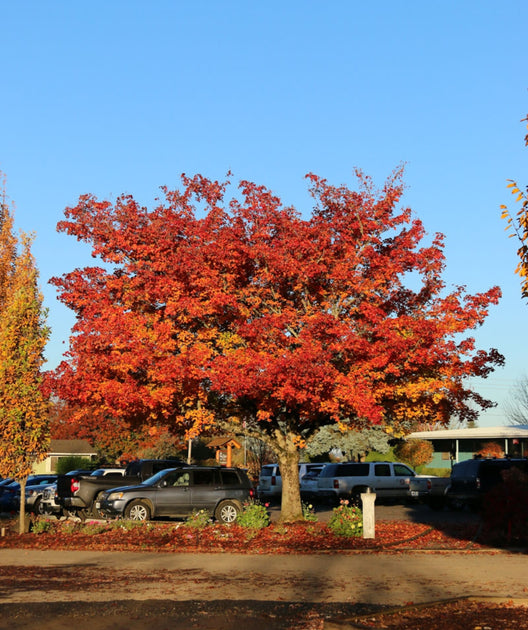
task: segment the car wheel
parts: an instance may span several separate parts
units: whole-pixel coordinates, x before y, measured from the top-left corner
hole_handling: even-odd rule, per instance
[[[44,507],[40,498],[40,497],[36,499],[36,500],[33,507],[33,512],[37,515],[44,515],[45,513]]]
[[[151,512],[149,506],[143,501],[139,500],[135,500],[130,503],[126,508],[124,514],[125,518],[130,520],[141,521],[149,521],[151,517]]]
[[[241,510],[240,505],[233,501],[222,501],[218,506],[215,511],[215,518],[222,523],[226,524],[230,524],[235,522],[237,517]]]

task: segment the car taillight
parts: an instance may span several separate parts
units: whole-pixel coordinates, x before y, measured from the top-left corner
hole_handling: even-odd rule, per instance
[[[250,498],[255,498],[256,496],[256,492],[254,488],[251,488],[249,492]]]
[[[78,491],[80,486],[79,482],[77,479],[73,478],[71,481],[71,486],[70,486],[72,494]]]
[[[276,485],[276,477],[273,475],[271,478],[271,485],[274,486]]]
[[[428,479],[427,482],[427,489],[430,490],[432,489],[432,483],[430,479]]]
[[[333,481],[333,485],[334,489],[339,489],[339,481],[338,479],[334,479]]]

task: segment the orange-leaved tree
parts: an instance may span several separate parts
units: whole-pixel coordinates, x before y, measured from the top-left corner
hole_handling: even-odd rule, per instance
[[[113,204],[85,194],[57,228],[91,244],[93,255],[105,262],[101,266],[79,269],[53,280],[61,300],[78,315],[65,359],[50,376],[50,387],[61,398],[86,409],[96,406],[133,424],[164,423],[191,436],[210,428],[237,430],[268,443],[280,463],[283,479],[282,520],[302,518],[297,469],[300,450],[321,426],[336,424],[343,430],[359,430],[376,425],[399,435],[411,430],[416,419],[447,422],[452,415],[464,420],[475,418],[478,409],[493,405],[464,384],[468,376],[485,376],[504,359],[496,350],[476,351],[473,339],[462,334],[482,324],[490,306],[499,300],[499,288],[468,296],[462,287],[446,292],[442,278],[444,263],[442,235],[425,244],[425,229],[409,209],[398,207],[403,188],[399,169],[379,191],[358,171],[359,191],[333,186],[315,175],[308,175],[315,208],[307,219],[263,187],[243,180],[234,198],[226,200],[228,181],[219,183],[200,176],[182,178],[182,190],[164,190],[164,199],[151,211],[139,206],[131,196],[122,196]]]
[[[411,439],[401,441],[395,448],[394,452],[397,458],[409,464],[414,467],[422,466],[428,464],[432,461],[434,453],[434,448],[432,442],[428,440]]]
[[[480,449],[475,454],[486,458],[504,458],[504,451],[501,445],[495,442],[488,442],[483,444]]]
[[[13,219],[4,200],[0,205],[0,453],[0,474],[6,477],[12,477],[20,483],[20,532],[24,531],[25,513],[25,491],[26,481],[35,463],[44,457],[49,448],[48,411],[47,401],[41,389],[43,354],[49,331],[45,325],[45,312],[42,307],[42,297],[38,288],[38,273],[30,248],[32,239],[22,234],[18,239],[13,233]]]
[[[521,294],[523,298],[528,298],[528,185],[524,192],[520,190],[519,186],[515,181],[510,180],[507,186],[511,189],[511,193],[516,196],[515,203],[521,203],[521,207],[513,217],[505,204],[501,204],[502,213],[501,218],[508,220],[506,229],[510,232],[510,237],[517,237],[520,245],[517,251],[519,260],[515,273],[519,275],[521,279]],[[528,133],[524,137],[525,146],[528,146]],[[523,121],[528,121],[528,117],[526,117]]]

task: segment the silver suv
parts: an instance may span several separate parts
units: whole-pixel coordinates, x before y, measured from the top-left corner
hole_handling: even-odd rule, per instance
[[[369,491],[374,492],[381,499],[395,499],[399,501],[403,501],[410,497],[409,490],[410,479],[417,474],[405,464],[392,462],[346,462],[328,464],[322,469],[317,481],[317,493],[320,500],[328,500],[334,503],[344,499],[356,501],[361,493]]]
[[[280,500],[282,495],[282,479],[279,466],[278,464],[269,464],[262,467],[257,488],[257,495],[260,499],[267,500]],[[301,463],[298,465],[299,471],[299,479],[301,482],[305,475],[313,471],[320,470],[324,466],[320,463]]]

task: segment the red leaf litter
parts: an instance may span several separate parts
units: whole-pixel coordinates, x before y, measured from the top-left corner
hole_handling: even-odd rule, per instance
[[[0,538],[0,548],[17,548],[119,551],[205,552],[272,553],[282,554],[319,553],[338,551],[397,551],[414,549],[419,550],[474,550],[486,547],[485,542],[478,539],[478,526],[474,524],[464,525],[433,526],[403,521],[377,521],[374,539],[351,538],[334,535],[326,524],[303,522],[288,524],[275,524],[261,530],[251,530],[235,525],[222,525],[212,524],[203,528],[190,527],[180,522],[138,524],[131,528],[118,522],[104,523],[95,522],[75,523],[67,521],[54,523],[48,531],[40,533],[31,532],[19,535],[16,523],[7,528],[7,535]]]

